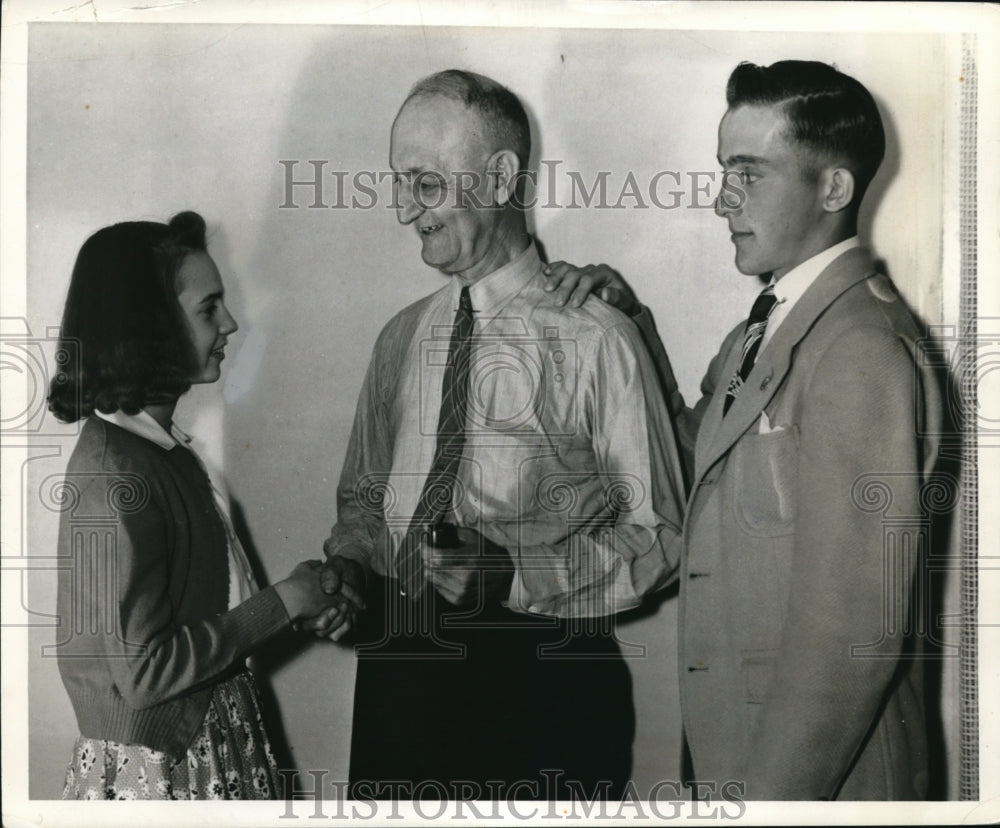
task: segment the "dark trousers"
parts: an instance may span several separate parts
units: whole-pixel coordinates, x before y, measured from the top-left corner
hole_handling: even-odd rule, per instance
[[[396,580],[376,578],[369,591],[365,625],[358,651],[350,777],[354,799],[564,799],[599,796],[619,799],[631,772],[631,749],[635,726],[631,677],[614,636],[611,619],[558,620],[513,613],[497,605],[470,612],[457,610],[431,591],[417,603],[400,596]]]

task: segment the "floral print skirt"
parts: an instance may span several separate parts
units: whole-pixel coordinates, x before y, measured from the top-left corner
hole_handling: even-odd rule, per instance
[[[280,790],[276,762],[262,722],[257,688],[250,671],[243,672],[215,686],[206,716],[184,759],[176,759],[165,753],[147,747],[79,736],[76,742],[72,760],[67,771],[62,799],[94,799],[117,800],[146,799],[276,799]]]

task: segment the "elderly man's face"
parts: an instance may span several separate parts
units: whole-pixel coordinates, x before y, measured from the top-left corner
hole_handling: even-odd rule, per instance
[[[411,99],[401,110],[393,126],[390,150],[390,165],[394,172],[398,220],[403,224],[413,224],[421,238],[423,262],[447,274],[459,274],[468,284],[502,266],[502,209],[491,206],[491,182],[486,173],[491,150],[480,118],[458,102],[439,97]]]

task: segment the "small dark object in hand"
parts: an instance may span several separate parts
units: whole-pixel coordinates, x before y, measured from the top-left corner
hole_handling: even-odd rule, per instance
[[[441,522],[436,524],[431,528],[430,537],[430,545],[436,548],[456,548],[460,546],[456,525],[446,522]]]

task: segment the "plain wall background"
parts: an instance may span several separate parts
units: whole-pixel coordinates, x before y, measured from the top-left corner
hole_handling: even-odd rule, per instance
[[[835,63],[870,87],[885,115],[890,152],[863,211],[863,232],[911,305],[926,323],[950,322],[958,280],[942,280],[943,179],[951,161],[946,124],[958,78],[947,38],[929,35],[745,33],[609,30],[101,24],[95,25],[32,24],[29,35],[28,132],[28,311],[33,334],[57,326],[75,254],[88,234],[121,219],[164,220],[181,209],[197,209],[210,222],[210,250],[220,267],[240,330],[232,339],[220,384],[191,392],[179,408],[177,422],[197,436],[203,456],[224,470],[265,576],[276,581],[303,557],[318,557],[334,516],[334,493],[360,385],[377,332],[397,310],[440,286],[442,277],[419,259],[419,243],[386,206],[388,180],[377,188],[384,201],[371,209],[312,209],[313,190],[296,187],[297,209],[286,209],[284,160],[297,160],[296,179],[311,178],[310,160],[325,160],[324,201],[336,202],[334,171],[387,170],[389,126],[410,85],[425,74],[453,66],[492,75],[520,95],[533,121],[534,159],[550,162],[539,175],[542,205],[553,186],[560,204],[571,203],[569,171],[578,171],[588,186],[606,170],[609,202],[615,203],[630,171],[643,189],[658,171],[677,171],[682,186],[661,178],[660,199],[685,190],[676,209],[639,208],[627,197],[624,209],[535,209],[532,224],[549,258],[614,264],[651,308],[686,398],[693,404],[701,376],[726,332],[745,315],[760,284],[737,273],[725,225],[710,209],[711,194],[692,192],[691,172],[716,173],[716,127],[725,109],[724,82],[739,60],[817,59]],[[329,769],[331,779],[346,779],[354,671],[353,653],[326,642],[304,642],[296,652],[269,653],[270,679],[292,762],[301,769]],[[668,596],[652,613],[621,623],[621,640],[645,649],[631,662],[639,721],[633,774],[641,792],[658,780],[679,778],[680,729],[675,670],[675,601]],[[30,651],[30,794],[36,798],[57,798],[77,728],[53,659],[38,656],[55,639],[44,614],[54,612],[55,572],[32,575],[29,604],[38,617]],[[50,421],[24,471],[29,555],[53,555],[57,520],[38,494],[43,481],[63,469],[76,431]],[[943,702],[949,721],[958,715],[949,689]],[[558,161],[552,184],[544,175]]]

